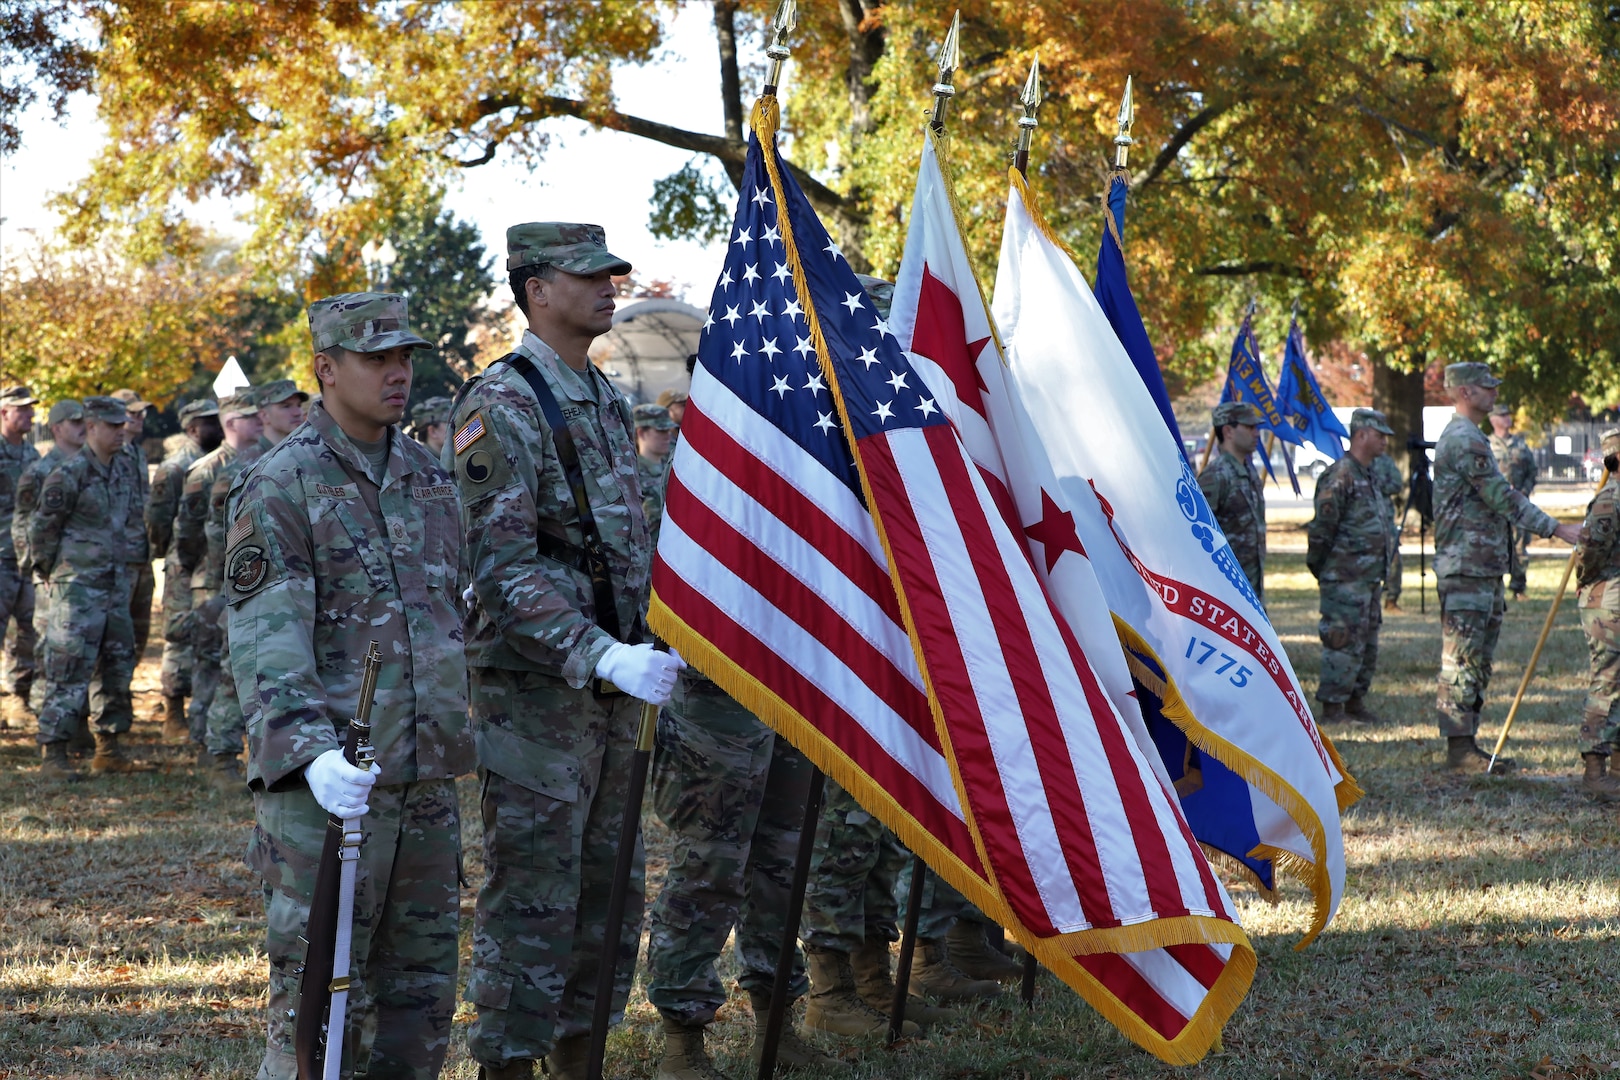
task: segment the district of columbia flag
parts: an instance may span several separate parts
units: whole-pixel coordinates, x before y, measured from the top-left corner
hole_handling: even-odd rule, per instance
[[[1277,397],[1280,411],[1305,440],[1335,461],[1344,456],[1349,434],[1322,392],[1307,357],[1297,309],[1292,316],[1286,342],[1283,363],[1277,386]]]
[[[1021,536],[1011,531],[959,437],[776,155],[777,101],[765,97],[756,107],[727,261],[715,290],[672,473],[654,573],[651,625],[700,670],[784,735],[895,830],[905,843],[1060,975],[1101,1001],[1100,980],[1082,980],[1085,964],[1111,969],[1114,987],[1144,980],[1126,956],[1187,952],[1174,1005],[1192,1016],[1212,985],[1235,1006],[1252,977],[1254,955],[1152,755],[1128,729],[1083,646],[1049,601]],[[1126,1034],[1170,1061],[1197,1060],[1186,1044],[1167,1044],[1122,1004],[1104,1010]]]
[[[925,128],[919,175],[889,321],[897,341],[952,423],[1005,525],[1024,543],[1037,578],[1089,661],[1129,736],[1155,771],[1162,789],[1175,788],[1144,723],[1113,619],[1074,523],[1074,514],[1009,378],[993,324],[962,239],[940,141]],[[1253,952],[1244,942],[1235,949],[1205,944],[1063,959],[1058,971],[1104,1014],[1165,1060],[1197,1060],[1208,1050],[1252,977]],[[1227,905],[1224,916],[1236,920],[1236,913]]]
[[[1191,472],[1084,278],[1029,198],[1023,179],[1013,171],[993,308],[1005,345],[1009,371],[1075,515],[1076,529],[1127,646],[1127,657],[1143,657],[1156,669],[1163,694],[1159,707],[1196,746],[1241,776],[1248,786],[1258,840],[1249,853],[1301,878],[1312,891],[1316,906],[1301,947],[1326,927],[1342,899],[1345,876],[1340,810],[1361,795],[1328,739],[1318,731],[1288,657],[1216,524]]]

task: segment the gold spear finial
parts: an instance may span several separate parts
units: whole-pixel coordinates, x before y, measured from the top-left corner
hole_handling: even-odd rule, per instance
[[[943,135],[947,103],[954,94],[953,75],[959,61],[960,10],[953,17],[953,21],[940,49],[938,59],[938,77],[932,91],[935,99],[930,125],[937,135]]]
[[[797,15],[797,0],[780,0],[771,24],[772,38],[766,49],[766,54],[770,62],[764,94],[768,96],[774,95],[779,84],[782,66],[791,54],[786,42],[787,35],[796,27]]]
[[[1028,156],[1033,133],[1038,123],[1036,114],[1043,100],[1040,79],[1038,53],[1033,60],[1029,75],[1019,98],[1025,112],[1018,122],[1020,130],[1014,162],[1017,169],[1027,177]]]
[[[1130,132],[1134,119],[1134,106],[1132,92],[1132,77],[1128,76],[1117,119],[1118,131],[1113,141],[1116,148],[1116,169],[1126,169],[1129,149],[1133,142]]]

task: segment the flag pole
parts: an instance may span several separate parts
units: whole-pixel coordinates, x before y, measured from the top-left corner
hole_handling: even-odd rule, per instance
[[[957,11],[939,51],[937,79],[932,91],[934,98],[933,110],[929,123],[936,136],[943,136],[945,132],[945,119],[948,102],[955,92],[953,81],[954,71],[959,62],[960,11]]]

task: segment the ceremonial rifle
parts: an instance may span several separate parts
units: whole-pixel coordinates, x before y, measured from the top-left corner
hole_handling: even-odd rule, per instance
[[[305,934],[307,946],[294,1029],[294,1044],[298,1080],[337,1080],[341,1065],[351,965],[351,944],[356,870],[363,838],[362,819],[330,815]],[[349,723],[343,753],[347,763],[368,771],[376,758],[370,738],[371,715],[381,662],[378,641],[372,640],[365,658],[356,716]]]

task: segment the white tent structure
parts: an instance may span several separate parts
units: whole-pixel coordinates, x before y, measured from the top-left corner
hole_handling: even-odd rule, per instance
[[[696,352],[706,313],[703,309],[679,300],[664,298],[648,298],[625,301],[614,313],[613,328],[594,343],[591,350],[592,361],[635,403],[653,402],[666,389],[684,389],[688,386],[687,357]]]

